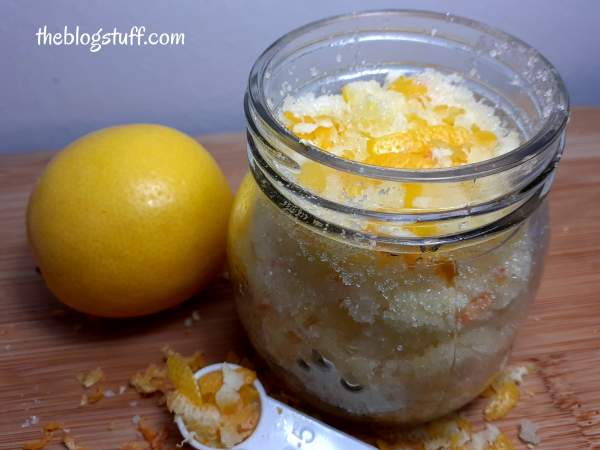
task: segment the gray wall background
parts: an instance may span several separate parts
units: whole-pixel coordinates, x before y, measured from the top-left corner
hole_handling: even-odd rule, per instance
[[[184,0],[172,1],[126,0],[62,0],[44,1],[22,0],[0,0],[0,153],[59,148],[79,136],[100,127],[129,122],[157,122],[173,126],[192,134],[238,130],[244,127],[241,104],[248,71],[258,54],[275,39],[287,31],[304,23],[331,15],[359,10],[396,7],[448,11],[483,21],[518,36],[541,51],[557,66],[567,83],[573,105],[600,105],[600,1],[594,0],[470,0],[407,0],[403,1],[369,0],[307,0],[303,1],[261,0]],[[150,32],[185,32],[185,45],[181,47],[107,47],[93,54],[85,47],[37,47],[35,35],[37,28],[44,25],[51,31],[79,25],[83,31],[94,32],[99,28],[127,30],[134,25],[144,25]]]

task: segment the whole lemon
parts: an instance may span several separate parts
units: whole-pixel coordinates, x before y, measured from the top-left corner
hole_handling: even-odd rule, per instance
[[[136,124],[108,128],[86,135],[59,152],[46,168],[30,197],[27,214],[27,230],[31,249],[48,287],[62,302],[82,312],[105,317],[128,317],[148,314],[176,305],[202,288],[221,268],[225,253],[227,224],[232,198],[230,187],[214,159],[197,141],[179,131],[163,126],[144,124]]]

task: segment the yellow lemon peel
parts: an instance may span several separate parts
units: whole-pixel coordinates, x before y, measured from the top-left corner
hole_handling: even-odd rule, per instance
[[[177,391],[183,395],[196,405],[202,405],[202,398],[199,387],[194,377],[194,375],[191,369],[183,357],[177,353],[173,353],[168,356],[167,363],[168,374]]]

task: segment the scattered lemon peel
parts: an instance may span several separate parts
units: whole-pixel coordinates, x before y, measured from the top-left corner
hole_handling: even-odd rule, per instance
[[[156,364],[150,364],[147,368],[132,375],[129,380],[129,384],[141,395],[152,395],[158,392],[165,394],[173,387],[169,379],[168,372],[166,366],[160,366]],[[189,367],[192,372],[197,371],[205,365],[205,358],[202,352],[198,351],[189,356],[180,356]],[[164,345],[161,350],[168,361],[169,356],[176,353],[168,346]]]
[[[43,428],[44,432],[49,433],[60,430],[64,427],[58,422],[49,422],[45,424]]]
[[[151,450],[162,450],[166,442],[168,435],[168,430],[164,426],[159,433],[146,424],[144,420],[141,418],[137,425],[138,430],[142,435],[144,439],[149,445]]]
[[[482,430],[475,431],[473,424],[462,416],[452,415],[434,421],[424,425],[402,431],[394,436],[377,440],[377,446],[381,450],[514,450],[514,446],[510,438],[496,426],[487,422]],[[481,395],[492,398],[484,413],[486,420],[497,420],[490,417],[500,418],[507,414],[518,400],[518,385],[522,383],[524,376],[532,371],[532,367],[518,366],[503,371],[495,376],[489,386]],[[514,401],[515,396],[514,389],[517,393]]]
[[[71,435],[67,434],[64,435],[62,443],[67,450],[87,450],[86,448],[78,445],[75,440]]]
[[[104,378],[104,374],[103,370],[99,367],[94,369],[87,372],[84,372],[77,374],[77,380],[81,383],[83,387],[88,388],[93,386]]]
[[[497,375],[488,388],[482,394],[482,396],[491,398],[484,410],[484,418],[488,421],[492,421],[500,419],[506,416],[514,407],[518,402],[520,398],[520,391],[518,385],[522,382],[523,378],[531,369],[524,366],[519,366],[506,370]]]
[[[91,392],[87,394],[87,403],[92,404],[96,403],[104,398],[104,391],[101,385],[96,385]]]
[[[42,434],[41,438],[36,440],[27,442],[22,446],[22,450],[41,450],[45,448],[52,440],[55,431],[62,429],[62,425],[57,422],[50,422],[42,427]]]
[[[484,410],[484,416],[487,421],[492,421],[500,419],[506,416],[514,407],[517,403],[520,397],[519,389],[514,381],[510,380],[507,380],[493,386],[494,394]]]
[[[467,420],[459,416],[451,416],[434,421],[424,425],[401,432],[392,439],[380,439],[376,442],[379,450],[510,450],[515,450],[509,438],[494,425],[488,424],[481,430],[475,432],[473,425]]]
[[[52,438],[52,434],[45,434],[39,439],[34,441],[30,441],[24,444],[22,448],[24,450],[41,450],[43,449],[51,442]]]
[[[176,390],[183,395],[195,405],[202,405],[202,398],[198,384],[194,378],[194,374],[189,366],[182,356],[176,353],[172,353],[168,356],[167,363],[168,375]]]
[[[165,367],[159,367],[155,364],[150,364],[144,371],[138,372],[130,378],[129,383],[139,394],[145,395],[149,395],[165,389],[165,384],[167,380],[167,373]]]
[[[193,372],[204,365],[204,355],[199,351],[188,357],[184,357],[165,347],[164,352],[167,357],[166,368],[152,365],[132,377],[132,385],[143,395],[160,390],[165,394],[168,410],[183,418],[190,433],[188,441],[195,440],[216,448],[230,448],[240,443],[253,433],[260,417],[260,398],[253,384],[256,379],[256,372],[247,368],[237,368],[224,363],[222,370],[209,373],[195,381]],[[463,450],[515,450],[508,436],[491,423],[481,430],[475,432],[473,424],[463,417],[454,415],[403,431],[393,436],[375,441],[380,450]],[[533,367],[519,366],[504,371],[495,376],[489,386],[481,395],[491,399],[484,411],[485,420],[495,420],[505,416],[519,400],[519,388],[524,376],[532,371]],[[141,418],[135,423],[145,442],[128,442],[122,446],[122,450],[163,450],[168,435],[166,427],[158,432],[147,426]],[[42,438],[23,444],[23,450],[41,450],[51,442],[54,432],[63,428],[59,422],[49,422],[42,429]],[[70,435],[65,434],[62,442],[67,450],[84,450]],[[243,359],[231,352],[226,359],[239,363]],[[101,385],[90,391],[102,394]]]

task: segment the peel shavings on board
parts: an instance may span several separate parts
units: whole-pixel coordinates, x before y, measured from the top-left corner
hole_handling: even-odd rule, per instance
[[[131,376],[129,383],[142,397],[158,396],[160,406],[166,405],[168,411],[181,417],[190,432],[187,443],[192,439],[215,448],[231,448],[248,438],[257,426],[261,414],[259,395],[253,385],[257,373],[253,370],[245,367],[238,368],[224,363],[223,370],[208,373],[196,380],[194,373],[205,365],[205,357],[200,351],[186,357],[164,347],[165,362],[161,364],[151,364],[145,369]],[[492,422],[504,418],[520,400],[520,386],[524,377],[531,371],[531,367],[518,366],[502,371],[496,375],[481,396],[487,399],[482,415],[486,423],[480,428],[457,413],[416,427],[405,429],[396,433],[388,432],[379,438],[371,436],[361,436],[381,450],[511,450],[516,449],[509,437]],[[167,424],[160,429],[152,428],[141,416],[135,415],[132,420],[140,439],[122,444],[121,450],[167,450],[173,441]],[[67,450],[86,450],[73,435],[58,422],[48,422],[42,427],[41,438],[24,443],[22,450],[42,450],[54,442],[59,443]],[[531,448],[540,443],[537,425],[527,419],[521,420],[518,432],[518,438]],[[104,379],[104,373],[98,368],[77,377],[84,388],[91,389]],[[224,360],[239,365],[253,367],[251,362],[230,352]],[[297,399],[281,394],[283,401],[288,398],[296,407],[300,404]],[[111,430],[115,429],[115,423],[111,422]],[[178,446],[187,444],[184,439]]]
[[[380,450],[511,450],[515,448],[509,437],[495,425],[489,422],[501,419],[507,415],[517,403],[520,397],[520,391],[518,386],[522,383],[524,377],[531,369],[522,365],[501,372],[496,375],[487,389],[481,394],[489,400],[483,411],[483,416],[488,423],[480,430],[476,431],[473,424],[464,418],[455,414],[403,432],[391,438],[378,440],[377,444]]]

